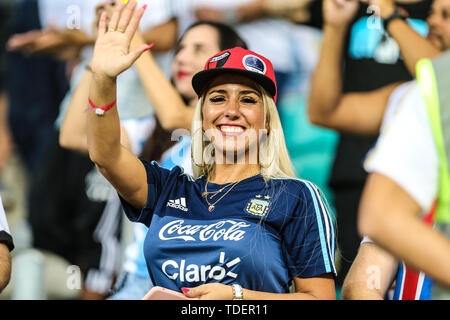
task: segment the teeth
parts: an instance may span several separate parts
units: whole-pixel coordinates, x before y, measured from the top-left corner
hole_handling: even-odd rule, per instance
[[[230,133],[239,133],[244,131],[245,130],[241,127],[235,126],[222,126],[220,127],[223,132]]]

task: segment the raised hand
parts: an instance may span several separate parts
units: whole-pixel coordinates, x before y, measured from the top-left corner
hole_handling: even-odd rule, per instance
[[[323,13],[324,19],[326,24],[331,25],[338,27],[346,27],[351,21],[355,15],[359,7],[359,0],[324,0],[323,7]]]
[[[132,0],[126,5],[118,0],[107,27],[107,13],[103,12],[100,18],[98,30],[98,37],[95,45],[94,52],[91,62],[91,67],[95,75],[108,78],[113,79],[130,67],[140,56],[145,51],[150,49],[153,45],[142,45],[130,52],[130,43],[139,25],[139,23],[146,9],[146,5],[136,11],[136,0]]]

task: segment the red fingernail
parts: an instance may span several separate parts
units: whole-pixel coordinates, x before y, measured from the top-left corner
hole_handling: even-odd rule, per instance
[[[189,288],[182,287],[181,289],[183,293],[188,294],[189,294],[190,290]]]
[[[146,4],[143,5],[144,10],[146,10],[148,5]]]
[[[152,43],[146,47],[145,51],[150,50],[154,45],[154,43]]]

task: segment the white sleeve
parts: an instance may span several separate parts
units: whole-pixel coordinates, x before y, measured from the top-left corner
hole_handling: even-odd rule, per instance
[[[360,245],[364,244],[365,243],[374,243],[374,241],[368,237],[366,236],[365,235],[360,243]]]
[[[364,165],[365,170],[370,173],[375,172],[388,177],[394,181],[414,198],[424,211],[428,211],[436,197],[438,186],[438,160],[437,151],[434,140],[424,101],[417,83],[413,83],[408,89],[391,118],[382,129],[376,145],[369,153]]]
[[[14,243],[11,235],[10,232],[6,218],[5,212],[2,203],[1,196],[0,199],[0,244],[5,244],[11,252],[14,248]]]
[[[0,198],[0,232],[3,231],[7,232],[9,235],[10,233],[9,227],[7,222],[5,212],[2,203],[1,196]]]

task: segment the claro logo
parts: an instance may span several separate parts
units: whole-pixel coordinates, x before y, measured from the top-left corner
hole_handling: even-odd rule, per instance
[[[225,262],[225,252],[220,252],[219,261],[219,265],[214,266],[208,265],[187,264],[187,261],[184,259],[178,262],[174,260],[167,260],[162,265],[162,272],[170,279],[174,280],[178,279],[182,282],[197,282],[201,281],[203,282],[209,279],[213,279],[219,281],[226,277],[237,278],[237,274],[233,272],[229,271],[229,269],[241,262],[240,258],[236,258],[226,263]]]
[[[231,220],[225,220],[215,223],[207,225],[196,225],[184,224],[185,220],[176,220],[167,224],[160,229],[159,236],[160,240],[166,240],[181,239],[185,241],[204,241],[211,240],[216,241],[220,239],[231,241],[239,241],[243,239],[245,232],[243,229],[249,227],[250,225],[244,222],[239,222]]]

